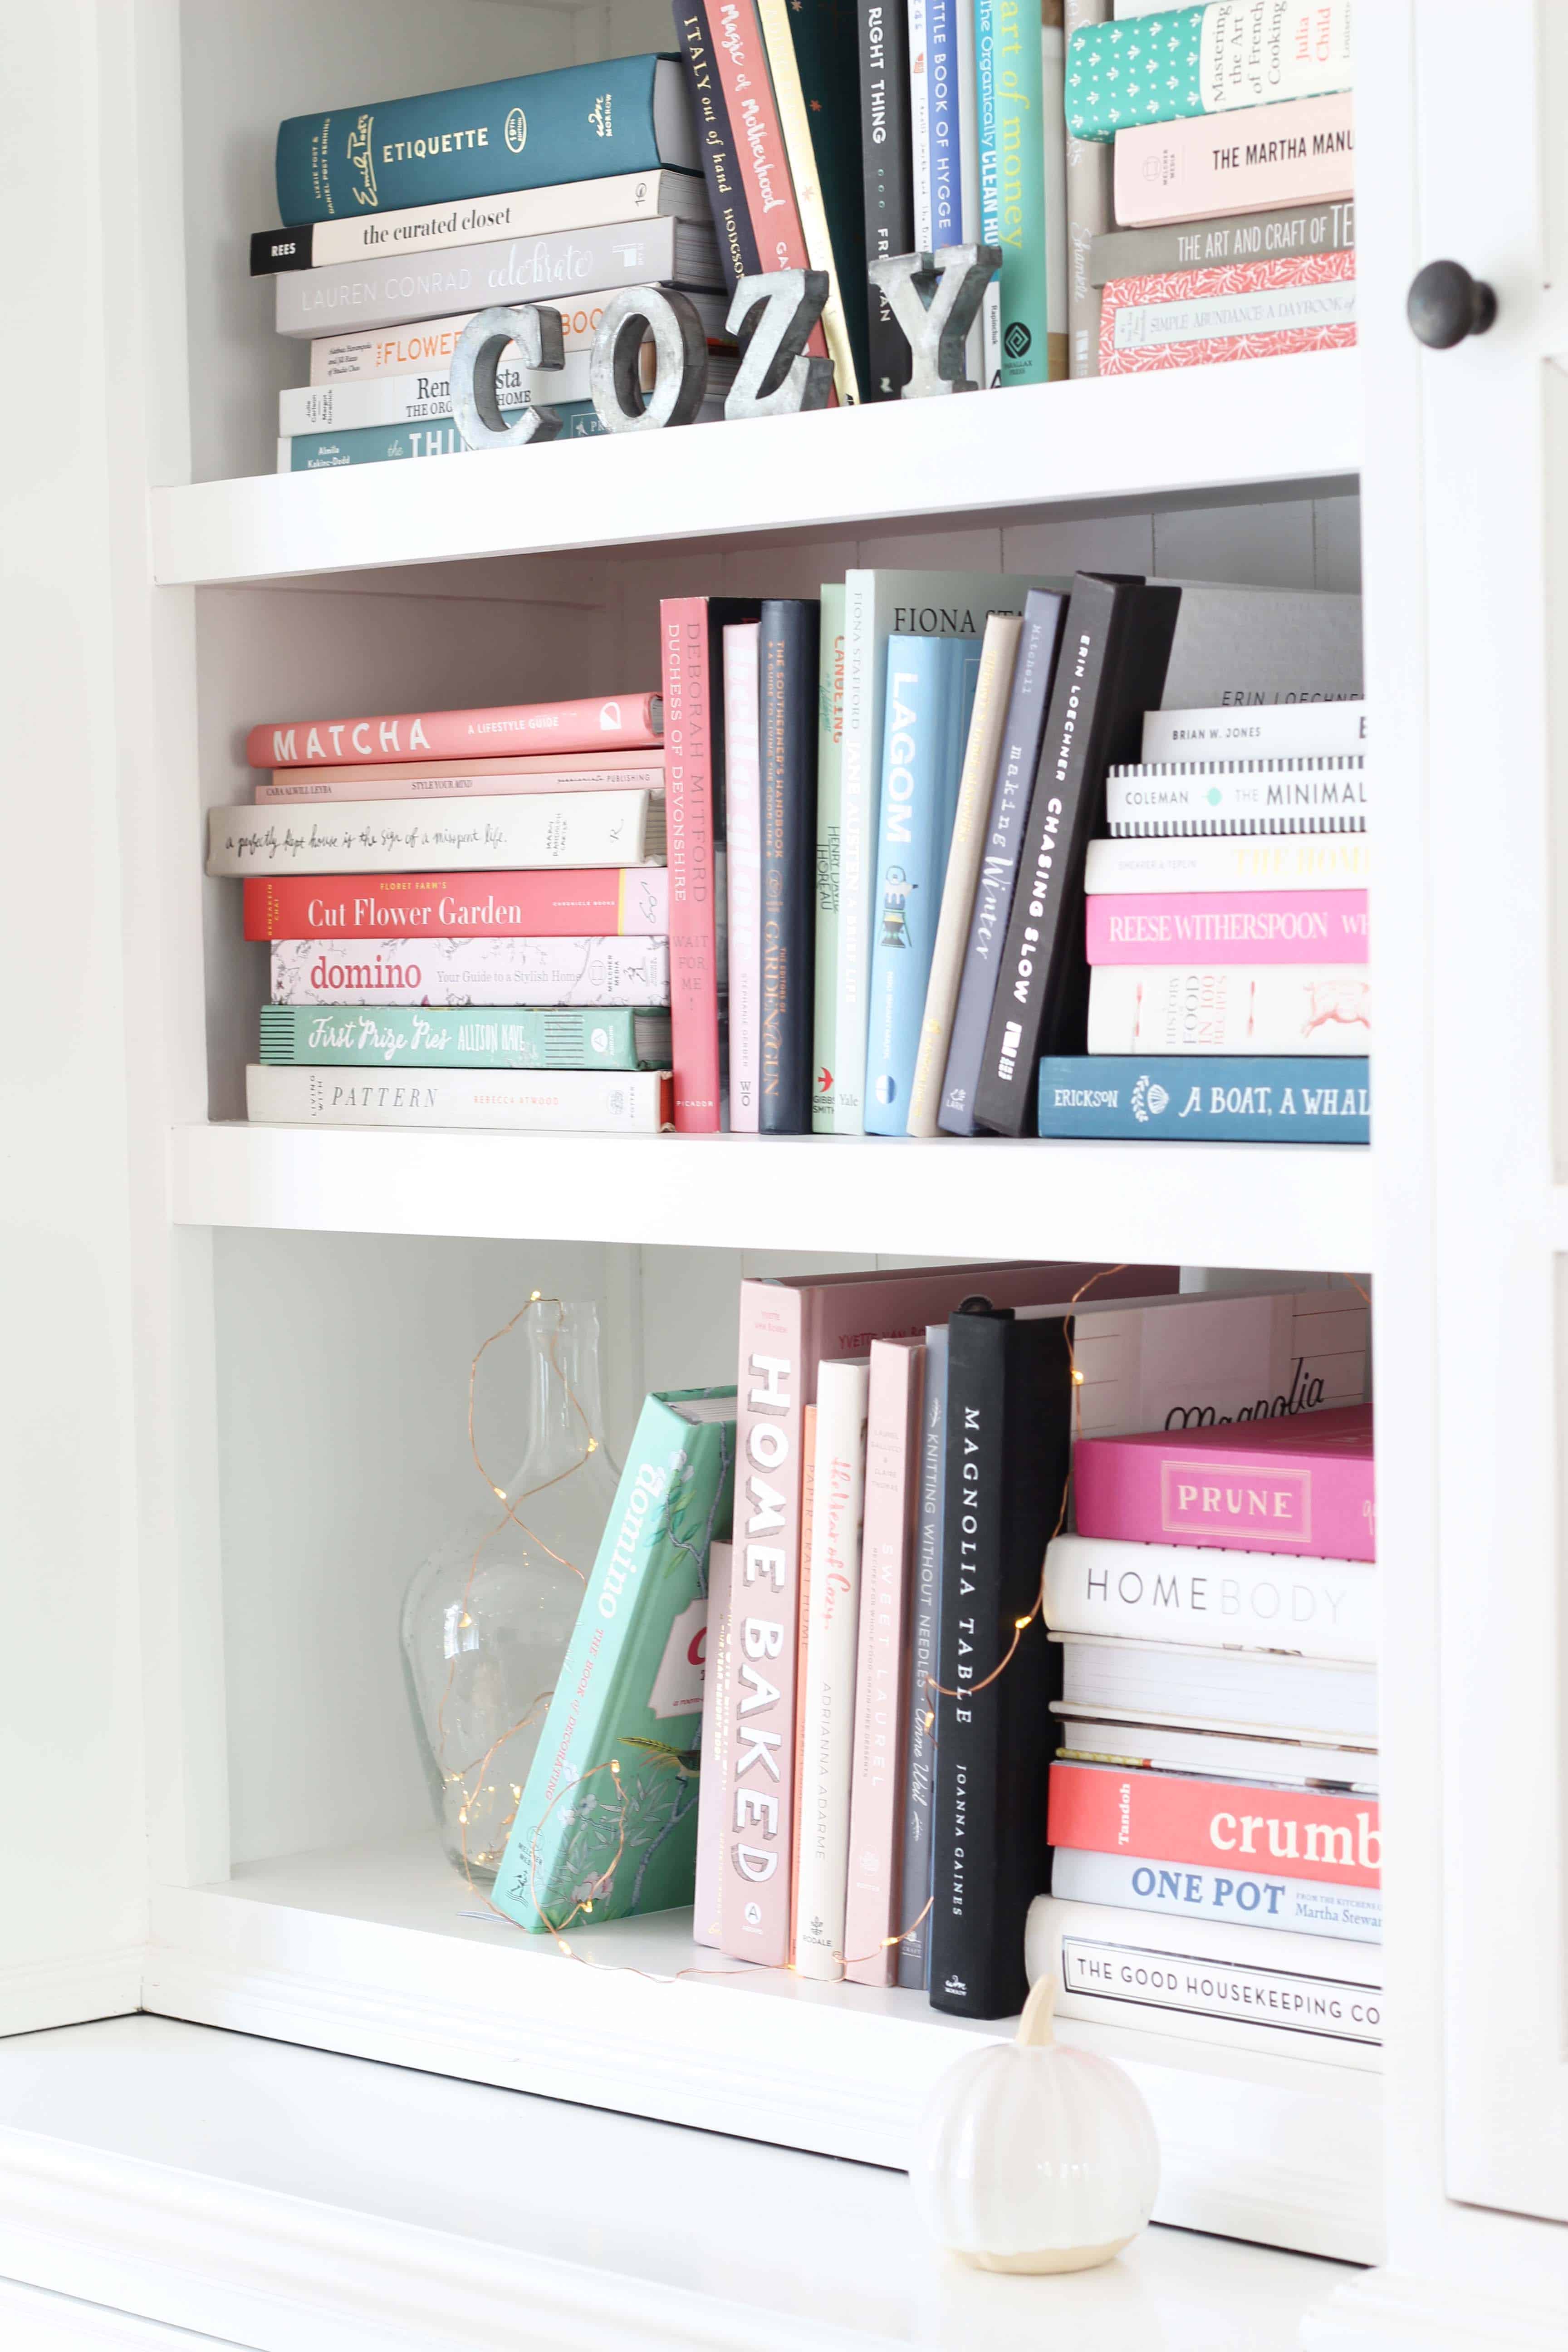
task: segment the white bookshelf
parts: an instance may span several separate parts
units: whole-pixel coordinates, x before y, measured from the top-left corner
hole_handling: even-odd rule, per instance
[[[1,1830],[0,2035],[151,2010],[140,2048],[173,2068],[182,2023],[269,2039],[299,2100],[327,2099],[348,2056],[435,2076],[349,2189],[381,2198],[380,2164],[417,2174],[420,2103],[520,2091],[749,2140],[737,2163],[784,2164],[778,2146],[897,2166],[924,2084],[977,2034],[905,1995],[696,1976],[679,1916],[584,1935],[582,1968],[488,1918],[440,1859],[405,1711],[394,1630],[403,1580],[475,1500],[462,1421],[471,1352],[533,1286],[599,1304],[614,1440],[644,1389],[726,1377],[744,1272],[975,1253],[1175,1263],[1215,1286],[1259,1270],[1373,1280],[1379,1443],[1390,2036],[1385,2074],[1123,2029],[1068,2029],[1131,2066],[1156,2111],[1165,2157],[1160,2218],[1216,2237],[1204,2293],[1235,2277],[1234,2333],[1151,2303],[1172,2344],[1241,2343],[1261,2263],[1301,2283],[1300,2252],[1383,2266],[1318,2297],[1300,2340],[1349,2352],[1561,2347],[1568,2286],[1561,1779],[1555,1293],[1568,1217],[1551,1063],[1552,793],[1540,595],[1557,517],[1545,484],[1557,335],[1532,136],[1468,154],[1473,13],[1448,0],[1391,0],[1360,14],[1360,352],[296,478],[269,474],[276,391],[303,362],[269,333],[269,288],[241,278],[246,232],[270,218],[270,134],[284,113],[384,88],[417,88],[665,43],[655,0],[538,8],[500,0],[58,0],[17,34],[16,67],[42,95],[16,132],[19,185],[86,157],[14,267],[17,317],[46,316],[67,281],[119,335],[113,383],[83,370],[40,444],[36,388],[12,384],[8,721],[21,870],[71,882],[17,898],[3,942],[20,1041],[0,1066],[0,1228],[12,1236],[0,1544],[19,1604],[0,1664],[0,1703],[18,1798]],[[660,593],[807,593],[858,562],[1060,573],[1080,564],[1275,587],[1359,588],[1363,545],[1380,835],[1373,917],[1379,1024],[1373,1150],[595,1139],[246,1127],[240,1114],[266,953],[239,940],[237,893],[200,873],[205,808],[247,796],[243,730],[272,715],[503,701],[655,681]],[[111,2179],[78,2100],[56,2208],[0,2237],[0,2273],[251,2344],[286,2341],[258,2316],[267,2294],[310,2292],[317,2223],[182,2146],[187,2204],[264,2233],[258,2269],[228,2283],[209,2232],[199,2296],[142,2263],[124,2226],[160,2158],[137,2142]],[[1498,283],[1503,311],[1487,343],[1424,358],[1402,321],[1414,268],[1447,250]],[[1491,1118],[1471,1083],[1484,1066],[1521,1110]],[[1542,88],[1558,90],[1555,13],[1542,11]],[[443,2242],[426,2274],[455,2291],[463,2257]],[[1497,0],[1518,50],[1534,37],[1521,0]],[[1474,877],[1495,860],[1495,910],[1478,929]],[[1478,662],[1488,679],[1484,775],[1475,734]],[[318,2340],[338,2352],[356,2322],[339,2309]],[[1496,1006],[1527,1007],[1499,1045]]]

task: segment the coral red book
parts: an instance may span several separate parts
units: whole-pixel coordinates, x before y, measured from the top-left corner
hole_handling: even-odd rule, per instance
[[[476,876],[432,874],[250,877],[244,881],[244,937],[248,940],[421,938],[538,938],[576,936],[667,936],[668,929],[668,877],[664,868],[499,872]]]
[[[369,761],[449,761],[552,751],[564,753],[618,748],[656,748],[662,741],[662,698],[654,692],[518,706],[260,724],[249,730],[246,754],[251,766],[266,769],[331,766]]]
[[[1219,1781],[1100,1765],[1057,1762],[1051,1765],[1047,1835],[1051,1845],[1146,1860],[1373,1888],[1380,1886],[1381,1846],[1378,1802],[1365,1796],[1226,1780]]]
[[[1363,1403],[1285,1418],[1079,1441],[1073,1461],[1078,1533],[1136,1543],[1169,1543],[1365,1560],[1375,1559],[1373,1408]]]
[[[1087,954],[1089,964],[1160,964],[1209,961],[1220,963],[1364,963],[1368,959],[1368,897],[1362,889],[1271,890],[1096,895],[1087,898]]]
[[[1355,255],[1351,250],[1128,278],[1107,283],[1102,294],[1099,362],[1101,375],[1154,371],[1353,345],[1357,340]]]
[[[713,67],[730,119],[745,199],[763,274],[811,267],[801,214],[775,100],[757,0],[725,0],[725,5],[711,12]],[[812,355],[828,356],[825,330],[820,321],[813,329],[805,349]]]

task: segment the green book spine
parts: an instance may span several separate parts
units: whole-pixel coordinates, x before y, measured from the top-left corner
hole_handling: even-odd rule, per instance
[[[994,169],[982,158],[983,229],[1002,249],[1000,381],[1006,387],[1048,381],[1044,92],[1039,0],[977,0],[977,44],[986,25],[994,63]],[[994,187],[994,220],[986,195]]]
[[[819,687],[812,1132],[836,1132],[833,1066],[837,1056],[835,1040],[837,1012],[839,880],[845,644],[845,587],[841,582],[822,586]]]
[[[653,1394],[646,1400],[493,1889],[496,1906],[530,1932],[548,1932],[688,1904],[693,1900],[702,1677],[710,1544],[731,1536],[735,1459],[734,1389],[717,1388]],[[729,1402],[728,1417],[689,1419],[683,1411]]]
[[[264,1064],[441,1068],[625,1069],[668,1066],[668,1022],[617,1008],[529,1009],[268,1005],[260,1013],[260,1059]]]
[[[280,471],[330,470],[351,465],[412,459],[462,453],[466,448],[455,423],[449,417],[418,425],[374,425],[331,433],[285,436],[279,445],[288,457]],[[596,437],[604,430],[591,400],[554,404],[562,422],[560,437]],[[501,411],[503,423],[510,423],[526,411]]]

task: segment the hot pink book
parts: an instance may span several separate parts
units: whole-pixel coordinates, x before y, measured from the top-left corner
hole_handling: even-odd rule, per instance
[[[743,1281],[741,1287],[733,1610],[740,1646],[732,1691],[734,1778],[721,1894],[721,1949],[731,1956],[778,1968],[789,1959],[791,1861],[794,1843],[804,1412],[816,1399],[817,1369],[824,1360],[865,1355],[875,1338],[918,1338],[978,1291],[1003,1307],[1060,1302],[1102,1270],[1101,1265],[1025,1262]],[[1176,1290],[1175,1268],[1121,1267],[1096,1284],[1095,1299],[1145,1297]]]
[[[896,1982],[897,1940],[905,1923],[899,1916],[905,1751],[902,1703],[905,1687],[910,1585],[919,1486],[919,1433],[923,1397],[924,1345],[900,1339],[872,1341],[870,1360],[844,1954],[847,1980],[883,1988]]]
[[[1364,890],[1282,891],[1239,893],[1093,896],[1087,900],[1087,950],[1089,965],[1110,964],[1366,962],[1368,956],[1367,894]]]
[[[1354,179],[1353,100],[1350,91],[1133,127],[1117,133],[1114,142],[1114,210],[1118,226],[1128,227],[1267,211],[1352,197]]]
[[[1171,1543],[1368,1561],[1376,1558],[1372,1408],[1358,1404],[1302,1416],[1121,1437],[1081,1440],[1075,1452],[1073,1478],[1079,1534],[1137,1543]]]
[[[383,762],[320,769],[282,769],[275,771],[269,782],[258,782],[253,793],[256,803],[510,795],[538,793],[664,788],[665,766],[662,752],[643,751],[607,761],[598,753],[549,754],[450,761]]]
[[[521,706],[260,724],[251,730],[247,741],[247,760],[257,768],[337,766],[369,761],[444,761],[551,750],[561,752],[658,746],[662,737],[662,703],[658,693],[639,693]]]

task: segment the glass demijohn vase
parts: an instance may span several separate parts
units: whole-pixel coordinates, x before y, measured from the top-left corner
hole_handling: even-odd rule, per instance
[[[597,1311],[591,1304],[546,1300],[532,1302],[518,1326],[526,1359],[530,1431],[526,1458],[489,1509],[480,1508],[464,1531],[437,1548],[413,1577],[403,1600],[401,1638],[411,1703],[447,1853],[468,1878],[488,1887],[495,1876],[615,1494],[618,1472],[605,1451],[599,1375]]]

